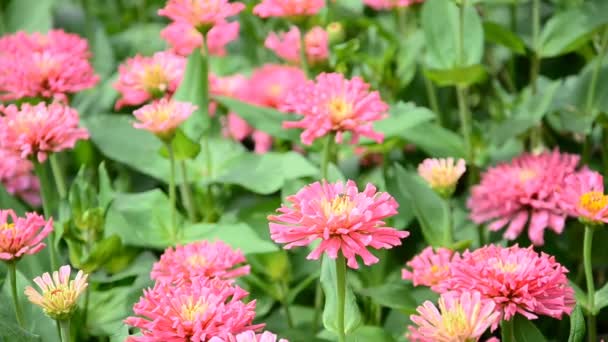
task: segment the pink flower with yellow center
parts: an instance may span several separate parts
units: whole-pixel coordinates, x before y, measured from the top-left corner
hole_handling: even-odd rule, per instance
[[[26,286],[25,293],[30,302],[41,307],[46,315],[56,320],[64,320],[69,319],[76,310],[78,299],[88,286],[87,279],[89,275],[82,273],[84,272],[79,270],[74,280],[70,280],[71,269],[69,265],[65,265],[60,267],[59,271],[53,272],[52,276],[48,273],[44,273],[41,277],[37,277],[33,280],[43,292],[40,293],[30,286]]]
[[[253,71],[249,82],[250,86],[247,88],[248,92],[248,98],[252,103],[268,107],[277,108],[285,95],[289,90],[297,87],[306,82],[306,77],[304,73],[301,69],[296,67],[272,64],[267,64]]]
[[[247,261],[240,250],[233,250],[231,247],[220,241],[212,242],[202,241],[180,246],[167,248],[158,262],[154,264],[151,274],[151,278],[156,281],[169,283],[188,282],[197,277],[216,277],[226,280],[231,279],[248,274],[250,269],[248,265],[241,265]]]
[[[265,41],[264,46],[273,51],[276,55],[290,63],[296,64],[300,64],[300,52],[301,46],[300,35],[300,31],[295,25],[289,31],[278,34],[270,33]],[[314,64],[326,61],[329,57],[329,51],[328,34],[323,28],[316,26],[305,34],[304,41],[306,48],[307,63]]]
[[[0,210],[0,260],[17,260],[24,255],[29,255],[36,254],[46,246],[42,241],[53,231],[53,221],[51,217],[48,221],[41,216],[35,213],[26,213],[25,217],[18,217],[12,209]]]
[[[529,239],[536,245],[544,245],[544,231],[548,228],[559,234],[563,231],[566,217],[566,213],[559,207],[559,200],[556,192],[563,187],[566,176],[575,172],[579,159],[578,155],[563,153],[556,150],[544,152],[538,155],[524,154],[506,163],[502,163],[489,169],[481,175],[481,183],[473,187],[466,206],[471,210],[470,217],[477,224],[488,222],[490,230],[495,231],[507,227],[504,237],[510,240],[516,239],[527,225]]]
[[[377,91],[369,91],[369,85],[357,76],[349,80],[344,78],[343,74],[335,73],[322,73],[313,81],[308,81],[301,86],[287,93],[284,101],[280,108],[284,111],[303,115],[303,120],[295,122],[284,122],[283,126],[287,128],[304,128],[300,138],[304,144],[311,145],[314,140],[322,137],[332,132],[336,132],[336,142],[342,142],[344,132],[350,132],[352,136],[351,143],[357,143],[361,135],[381,143],[383,139],[383,134],[373,130],[372,122],[384,119],[388,110],[388,105],[382,101]]]
[[[164,51],[155,53],[152,57],[144,57],[139,55],[129,59],[119,67],[119,79],[114,85],[115,89],[123,96],[117,102],[115,107],[118,109],[126,105],[131,106],[141,105],[152,99],[160,98],[166,95],[170,96],[174,93],[181,82],[186,66],[186,58]]]
[[[37,177],[33,173],[33,164],[27,159],[22,159],[19,152],[0,148],[0,160],[3,160],[0,164],[0,182],[5,188],[8,193],[18,197],[25,201],[32,206],[37,206],[41,204],[40,195],[40,185]]]
[[[245,8],[244,4],[239,2],[230,2],[227,0],[169,0],[164,8],[159,9],[158,14],[169,18],[176,22],[185,22],[198,29],[208,30],[215,25],[221,24],[225,22],[227,18],[236,15]]]
[[[194,26],[184,22],[173,22],[161,31],[161,36],[171,47],[174,52],[179,55],[186,56],[192,53],[196,49],[201,47],[204,39],[202,33],[197,30]],[[239,32],[239,22],[224,22],[213,26],[206,34],[207,42],[206,40],[208,54],[218,56],[224,56],[226,52],[225,48],[227,44],[237,39]]]
[[[372,8],[376,10],[388,10],[403,7],[408,7],[412,5],[425,2],[423,0],[363,0],[364,4],[365,4]]]
[[[567,276],[568,270],[557,262],[555,258],[544,253],[539,254],[531,248],[521,248],[517,245],[507,248],[494,245],[488,245],[472,252],[466,251],[461,258],[452,262],[450,267],[451,275],[445,282],[447,289],[459,292],[479,291],[482,297],[494,301],[501,319],[510,320],[517,312],[529,319],[535,319],[540,315],[544,315],[559,319],[565,314],[569,315],[573,309],[575,302],[573,289],[569,286]]]
[[[247,331],[262,328],[264,324],[258,325],[252,324],[255,314],[255,300],[248,303],[242,301],[249,293],[220,279],[201,278],[176,286],[158,281],[153,288],[144,291],[143,297],[134,305],[133,310],[137,316],[126,318],[125,323],[131,326],[141,329],[142,336],[131,336],[127,341],[140,342],[179,341],[208,341],[212,338],[227,339],[231,336]]]
[[[410,326],[408,337],[411,342],[469,342],[478,341],[485,331],[498,321],[500,313],[496,311],[494,302],[485,299],[477,292],[466,292],[460,293],[448,292],[441,295],[438,301],[438,309],[431,301],[426,301],[417,308],[418,315],[410,315],[411,320],[417,326]]]
[[[450,275],[450,265],[455,258],[458,258],[458,254],[446,248],[437,248],[435,252],[430,245],[406,264],[412,270],[402,269],[402,279],[411,280],[415,286],[421,285],[430,287],[433,291],[441,293],[444,288],[443,283]]]
[[[288,340],[278,338],[276,334],[266,331],[262,333],[256,333],[255,331],[249,330],[250,331],[243,332],[237,335],[233,335],[226,338],[220,338],[214,337],[209,340],[209,342],[288,342]]]
[[[177,127],[190,117],[197,107],[189,103],[175,101],[164,98],[144,106],[133,112],[138,121],[133,124],[134,128],[147,130],[157,135],[162,139],[171,139]]]
[[[608,223],[608,196],[604,194],[604,187],[602,175],[596,172],[585,169],[585,170],[570,175],[566,177],[565,184],[558,192],[561,207],[571,216],[579,218],[583,222],[589,224],[601,224]]]
[[[383,220],[396,214],[398,205],[394,198],[387,193],[377,192],[373,184],[368,184],[363,192],[359,192],[355,183],[351,179],[347,182],[323,183],[316,182],[301,189],[297,194],[286,197],[291,206],[282,205],[277,211],[281,214],[268,216],[271,236],[276,243],[286,244],[285,250],[297,246],[308,246],[316,240],[322,241],[306,258],[316,260],[324,253],[335,260],[340,252],[348,260],[348,266],[354,269],[358,268],[357,256],[361,257],[365,265],[371,265],[379,261],[368,249],[388,249],[401,244],[401,240],[410,234],[405,231],[400,231],[386,226]]]
[[[18,152],[22,158],[36,157],[39,162],[45,162],[47,154],[73,148],[77,141],[89,139],[88,130],[79,127],[79,116],[76,110],[68,106],[58,103],[47,105],[43,103],[32,105],[26,103],[21,105],[20,109],[14,105],[2,108],[5,116],[1,118],[0,135],[0,143],[4,148]]]
[[[262,18],[275,17],[292,17],[311,16],[317,14],[325,5],[325,0],[262,0],[262,2],[255,6],[253,10],[254,14]]]
[[[418,167],[418,174],[436,191],[443,196],[450,197],[453,193],[459,179],[466,171],[465,161],[462,158],[456,161],[452,158],[426,158]]]

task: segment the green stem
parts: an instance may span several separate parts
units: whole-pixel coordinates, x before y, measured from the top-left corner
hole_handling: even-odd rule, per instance
[[[502,320],[500,324],[501,326],[501,341],[505,341],[506,342],[511,341],[515,341],[514,330],[514,325],[512,320],[506,321],[508,320]]]
[[[206,188],[205,193],[205,198],[204,203],[205,211],[204,216],[206,222],[213,222],[215,219],[215,204],[212,185],[213,184],[209,183]],[[209,141],[209,137],[203,137],[202,143],[203,151],[205,155],[206,169],[206,176],[208,179],[212,179],[212,172],[213,162],[212,155],[210,150]]]
[[[168,153],[170,164],[169,192],[169,197],[171,209],[171,230],[172,234],[173,242],[178,242],[177,221],[176,194],[175,181],[175,158],[173,148],[171,142],[167,142],[166,145]]]
[[[281,286],[282,300],[282,304],[284,308],[285,313],[288,327],[290,328],[294,328],[295,327],[291,313],[289,306],[288,298],[289,290],[288,285],[285,281],[281,281],[280,288]]]
[[[328,171],[329,165],[332,159],[332,153],[333,147],[335,140],[335,134],[328,134],[325,141],[322,153],[321,170],[321,180],[328,180]]]
[[[90,289],[87,287],[85,290],[85,299],[84,303],[83,320],[83,325],[85,328],[86,330],[88,317],[88,312],[90,297]]]
[[[603,165],[604,172],[603,173],[604,175],[608,175],[608,148],[606,148],[608,145],[608,127],[604,126],[602,128],[602,133],[603,145],[602,143],[603,148],[601,149]]]
[[[321,316],[324,296],[322,288],[320,282],[317,282],[315,290],[314,306],[313,323],[313,332],[317,332],[320,324],[320,320]]]
[[[67,189],[64,177],[64,175],[56,155],[55,152],[49,156],[49,159],[55,183],[60,199],[65,199],[67,194]]]
[[[532,5],[532,38],[533,54],[530,69],[530,80],[532,92],[535,95],[537,91],[537,81],[540,69],[539,46],[540,19],[540,0],[533,0]]]
[[[586,283],[588,297],[587,302],[589,310],[588,315],[588,342],[596,342],[595,311],[595,306],[594,302],[595,296],[595,289],[592,265],[592,243],[594,228],[587,225],[585,229],[583,248],[583,259]]]
[[[200,109],[205,121],[208,119],[209,115],[208,111],[209,109],[209,86],[208,73],[209,65],[208,56],[207,43],[206,43],[208,35],[205,36],[201,45],[202,63],[203,63],[201,76],[203,80],[202,84],[202,88],[199,94],[201,97],[201,104],[202,108]]]
[[[400,38],[403,39],[407,36],[407,7],[403,7],[399,6],[395,8],[395,11],[398,31],[401,36]]]
[[[466,0],[462,0],[459,9],[459,35],[458,46],[459,66],[464,67],[466,63],[465,58],[464,40],[465,16],[466,4]]]
[[[451,204],[450,198],[446,198],[447,206],[448,204],[447,220],[448,220],[446,228],[444,232],[444,244],[448,247],[452,245],[454,241],[453,236],[453,208]]]
[[[35,172],[39,180],[41,197],[44,215],[47,220],[52,217],[51,210],[51,203],[52,191],[50,181],[48,175],[47,166],[38,162],[38,160],[34,157],[32,161],[34,165]],[[51,267],[54,270],[58,268],[58,256],[55,244],[55,231],[53,230],[47,238],[47,244],[49,247]]]
[[[22,309],[19,300],[17,293],[17,288],[16,277],[17,279],[16,270],[16,261],[13,260],[7,263],[9,271],[9,275],[10,279],[12,296],[14,305],[16,318],[18,323],[20,327],[24,328],[24,322]]]
[[[58,321],[61,331],[62,342],[71,342],[70,325],[70,320],[68,319],[64,320]]]
[[[441,122],[439,123],[446,128],[449,124],[447,119],[440,110],[439,107],[435,88],[431,80],[426,77],[423,77],[428,101],[431,108],[433,112],[437,114]]]
[[[471,138],[471,121],[469,109],[468,110],[467,92],[466,88],[458,86],[456,88],[457,98],[461,131],[464,141],[466,157],[467,161],[471,164],[473,164],[473,158]]]
[[[187,211],[188,217],[191,222],[196,222],[197,218],[197,215],[192,194],[188,180],[187,173],[186,163],[183,159],[180,163],[180,168],[182,180],[180,184],[180,189],[182,200]]]
[[[585,109],[587,115],[591,115],[593,104],[595,97],[598,79],[604,57],[608,48],[608,29],[606,29],[602,37],[598,59],[594,67],[587,95],[586,101],[586,105]]]
[[[346,284],[346,264],[345,259],[343,255],[339,253],[337,257],[335,262],[336,268],[336,277],[337,301],[337,318],[338,342],[346,342],[345,327],[345,306]]]
[[[305,34],[306,34],[304,25],[299,26],[300,34],[300,47],[299,52],[301,63],[302,69],[304,72],[307,78],[311,78],[311,74],[307,56],[306,52]]]

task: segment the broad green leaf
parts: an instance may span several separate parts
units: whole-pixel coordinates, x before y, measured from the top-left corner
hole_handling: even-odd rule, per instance
[[[12,306],[6,305],[2,305],[0,308],[0,340],[5,341],[19,341],[23,342],[36,341],[40,341],[40,336],[31,333],[19,326],[15,319],[15,314]],[[0,292],[0,302],[5,303],[12,303],[12,299]]]
[[[581,306],[584,310],[588,310],[587,298],[587,294],[575,283],[573,281],[569,281],[569,285],[574,291],[575,297],[577,304]]]
[[[486,40],[506,47],[512,51],[517,54],[524,55],[526,51],[525,43],[522,39],[508,29],[497,23],[487,21],[483,23],[484,32]]]
[[[125,325],[123,321],[126,317],[133,315],[132,310],[132,305],[137,298],[137,294],[141,293],[142,288],[147,284],[142,281],[137,281],[132,286],[126,286],[114,287],[104,291],[99,291],[91,290],[87,325],[86,327],[89,332],[95,335],[108,336],[112,336]]]
[[[99,164],[98,171],[98,175],[99,179],[98,182],[99,186],[98,195],[98,202],[99,206],[105,210],[108,208],[114,197],[114,191],[111,184],[112,184],[105,165],[105,161]]]
[[[185,134],[192,139],[198,141],[201,137],[210,127],[210,118],[208,110],[208,91],[209,87],[207,66],[204,57],[199,49],[195,49],[188,58],[187,66],[184,73],[184,77],[173,97],[174,100],[192,103],[198,107],[198,108],[182,126]]]
[[[29,32],[38,32],[45,33],[51,29],[53,24],[52,11],[55,0],[10,0],[4,13],[4,18],[6,21],[6,26],[7,32],[15,32],[21,30]]]
[[[155,52],[163,50],[166,48],[166,44],[164,40],[159,38],[161,30],[167,26],[163,23],[155,22],[139,22],[137,23],[133,23],[117,34],[112,37],[112,42],[117,51],[117,55],[126,56],[133,56],[139,53],[140,55],[149,56]]]
[[[220,240],[226,243],[232,247],[240,249],[245,254],[263,253],[272,252],[278,250],[278,246],[272,242],[267,240],[263,240],[251,227],[243,223],[226,223],[208,224],[200,223],[185,226],[183,236],[180,241],[182,244],[203,240],[213,241]]]
[[[84,272],[88,273],[92,273],[107,263],[111,258],[117,254],[121,247],[121,239],[116,235],[112,235],[96,243],[87,259],[80,267]]]
[[[394,337],[389,333],[382,328],[377,326],[361,326],[354,332],[346,336],[346,342],[362,342],[366,341],[381,342],[392,342],[396,341]],[[322,339],[322,341],[329,341],[336,340],[336,336],[331,332],[327,330],[323,330],[322,332],[317,335],[317,337]]]
[[[5,209],[11,209],[15,211],[19,215],[24,214],[26,210],[25,206],[18,200],[8,193],[5,188],[1,183],[0,186],[0,208]]]
[[[171,142],[173,150],[175,160],[178,161],[193,159],[200,153],[201,147],[199,143],[193,141],[184,134],[182,130],[178,128],[176,131],[175,136]],[[160,148],[160,153],[163,157],[168,158],[169,154],[166,146],[164,145]]]
[[[403,131],[400,135],[403,138],[414,144],[419,148],[425,151],[426,153],[435,157],[445,157],[464,158],[465,154],[463,140],[459,135],[434,123],[427,122]]]
[[[90,43],[93,56],[92,59],[92,64],[96,72],[105,77],[111,75],[115,70],[115,58],[113,48],[108,36],[103,26],[98,26],[95,30],[93,38]]]
[[[415,216],[413,208],[410,204],[409,199],[410,201],[409,195],[404,194],[400,191],[397,173],[395,168],[389,167],[386,174],[385,183],[387,192],[391,194],[397,201],[401,205],[398,209],[398,213],[393,218],[393,226],[397,228],[402,229],[408,226]]]
[[[376,303],[383,306],[395,309],[404,310],[414,310],[419,305],[413,297],[412,299],[411,286],[406,285],[404,281],[399,283],[388,283],[375,287],[360,289],[357,293],[370,298]]]
[[[336,277],[336,268],[335,261],[325,255],[322,257],[321,274],[320,280],[325,296],[325,306],[323,312],[323,323],[325,328],[333,333],[337,333],[338,329],[337,324],[337,291],[336,286],[337,282]],[[347,333],[355,331],[362,323],[362,318],[354,295],[350,287],[347,274],[346,279],[345,310],[344,311],[345,317],[344,328]]]
[[[485,67],[479,64],[463,67],[456,67],[449,69],[426,69],[424,72],[426,76],[440,86],[458,86],[467,87],[483,81],[487,78],[487,73]]]
[[[388,118],[378,121],[374,123],[374,130],[375,130],[384,134],[385,139],[392,137],[400,137],[405,130],[415,127],[423,123],[433,120],[437,116],[432,111],[425,107],[419,107],[410,102],[399,102],[390,106]],[[366,138],[362,138],[361,143],[371,143],[373,140]]]
[[[125,279],[126,278],[148,275],[153,265],[158,259],[152,252],[147,251],[140,254],[130,262],[129,266],[117,273],[114,273],[110,275],[103,272],[104,271],[99,271],[91,275],[90,278],[93,281],[103,283],[109,283]]]
[[[601,309],[602,309],[607,306],[608,306],[608,283],[606,283],[603,287],[595,292],[594,300],[594,304],[595,314],[599,313]]]
[[[586,329],[585,322],[582,310],[580,305],[576,305],[576,306],[570,316],[570,331],[568,339],[568,342],[579,342],[583,341],[585,334]]]
[[[534,323],[523,316],[518,314],[512,318],[514,331],[515,342],[545,342],[546,340],[542,334],[534,324]]]

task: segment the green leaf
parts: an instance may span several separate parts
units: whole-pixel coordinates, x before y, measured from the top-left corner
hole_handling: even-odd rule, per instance
[[[0,208],[7,209],[9,208],[14,210],[18,215],[24,214],[26,210],[25,206],[19,201],[8,193],[5,188],[1,183],[0,186]]]
[[[0,340],[13,341],[29,342],[30,341],[40,341],[40,336],[31,333],[25,330],[19,326],[15,320],[15,315],[13,310],[12,312],[12,308],[7,305],[2,305],[0,308]],[[8,303],[13,300],[3,294],[0,294],[0,300],[3,303]]]
[[[377,304],[390,308],[401,310],[414,310],[418,305],[411,294],[411,286],[406,285],[403,281],[398,283],[388,283],[375,287],[361,289],[357,292],[362,295],[370,298]]]
[[[278,247],[273,243],[267,240],[263,240],[251,227],[243,223],[225,223],[209,224],[200,223],[184,226],[184,234],[180,242],[183,244],[203,240],[215,241],[220,240],[234,248],[238,248],[245,254],[264,253],[277,251]]]
[[[456,67],[449,69],[426,69],[424,72],[427,77],[432,80],[440,86],[458,86],[467,87],[477,83],[483,82],[487,77],[487,73],[485,67],[479,64],[463,67]]]
[[[584,310],[588,310],[587,298],[587,294],[575,283],[571,281],[569,281],[569,285],[574,291],[575,297],[577,304],[581,306]]]
[[[7,32],[15,32],[21,30],[28,32],[38,32],[45,33],[52,28],[52,9],[54,5],[54,0],[11,0],[6,8],[4,15],[4,19],[6,19],[6,26]]]
[[[599,313],[600,310],[605,307],[608,306],[608,283],[607,283],[600,289],[595,292],[594,301],[595,303],[594,308],[594,312],[595,314]]]
[[[173,149],[174,155],[175,160],[179,161],[193,159],[200,153],[201,147],[199,143],[193,141],[184,134],[182,130],[178,128],[175,133],[175,135],[171,143]],[[167,149],[165,145],[163,145],[160,150],[160,155],[168,159],[169,154]]]
[[[325,328],[330,331],[337,334],[338,329],[337,322],[337,300],[336,277],[337,277],[335,261],[324,255],[322,259],[321,268],[321,274],[320,281],[326,298],[323,313],[323,323]],[[362,317],[356,302],[356,298],[350,287],[347,274],[346,284],[344,329],[347,333],[355,331],[362,323]]]
[[[465,158],[464,143],[461,136],[436,124],[428,122],[416,126],[401,132],[401,137],[416,145],[419,148],[425,151],[426,153],[435,157],[446,157]]]
[[[512,51],[517,54],[524,55],[526,51],[525,50],[525,44],[523,40],[515,34],[506,28],[501,25],[497,23],[487,21],[483,23],[483,27],[486,40],[506,47]]]
[[[113,200],[114,196],[114,191],[112,187],[110,178],[106,169],[105,162],[99,163],[98,172],[99,181],[98,202],[99,206],[105,210],[107,209]]]
[[[194,140],[198,141],[203,134],[210,128],[210,117],[208,111],[208,100],[207,96],[208,88],[208,71],[206,65],[205,58],[202,54],[199,49],[195,49],[188,58],[187,66],[184,73],[184,77],[173,97],[177,101],[189,102],[199,107],[182,126],[185,134]]]
[[[534,324],[533,322],[522,316],[518,314],[512,318],[513,322],[513,328],[514,332],[515,342],[546,342],[546,339]]]
[[[579,342],[583,341],[585,334],[586,329],[585,322],[582,310],[580,305],[576,305],[573,312],[570,316],[570,330],[568,340],[568,342]]]
[[[112,235],[96,243],[87,259],[80,267],[84,272],[88,273],[92,273],[107,263],[114,256],[118,253],[122,246],[120,237],[116,235]]]
[[[141,291],[142,286],[134,286],[124,286],[116,287],[103,291],[97,291],[91,290],[90,297],[89,310],[87,324],[87,329],[92,335],[112,336],[124,326],[123,320],[130,315],[132,315],[132,308],[134,293]]]
[[[388,118],[374,123],[374,130],[375,130],[384,134],[385,139],[393,137],[400,137],[405,130],[415,127],[423,123],[433,120],[436,116],[432,111],[425,107],[419,107],[411,102],[398,102],[395,104],[390,106]],[[362,138],[361,143],[371,143],[373,140],[366,138]]]

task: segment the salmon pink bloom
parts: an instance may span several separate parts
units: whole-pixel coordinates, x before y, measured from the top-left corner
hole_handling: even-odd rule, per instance
[[[192,53],[196,49],[201,47],[203,42],[203,34],[190,24],[183,22],[173,22],[161,31],[161,37],[168,42],[174,52],[179,55],[186,56]],[[239,30],[239,22],[224,22],[214,26],[207,32],[206,37],[207,50],[210,55],[223,56],[226,54],[225,46],[238,38]]]
[[[283,126],[287,128],[304,128],[300,138],[304,144],[311,145],[315,139],[321,138],[331,132],[336,132],[336,142],[342,142],[344,132],[350,132],[352,136],[351,143],[357,143],[361,135],[370,138],[380,143],[383,141],[383,134],[373,130],[372,122],[385,118],[388,110],[388,105],[382,101],[377,91],[369,91],[369,85],[357,76],[349,80],[344,78],[343,74],[335,73],[322,73],[313,81],[308,81],[303,85],[287,93],[285,100],[281,106],[281,110],[303,115],[303,120],[296,122],[284,122]]]
[[[570,216],[577,217],[584,223],[594,225],[608,223],[608,197],[604,193],[603,176],[596,172],[588,170],[584,170],[577,173],[571,174],[566,178],[564,187],[558,191],[561,205]]]
[[[479,224],[489,222],[489,230],[496,231],[507,226],[504,237],[510,240],[516,239],[527,225],[529,239],[536,245],[544,245],[544,231],[548,228],[559,234],[563,231],[566,217],[566,213],[559,207],[558,198],[556,191],[563,188],[565,177],[575,171],[579,160],[579,155],[563,153],[556,150],[544,152],[538,155],[524,154],[506,163],[502,163],[489,169],[482,175],[480,184],[473,187],[467,205],[471,212],[470,217],[474,222]]]
[[[184,122],[198,108],[190,103],[170,100],[164,98],[144,106],[137,110],[133,114],[139,120],[132,125],[136,128],[148,130],[164,140],[169,140],[172,138],[176,128]]]
[[[430,245],[406,264],[412,270],[402,269],[402,279],[411,280],[415,286],[421,285],[430,287],[434,291],[439,293],[443,292],[443,283],[450,275],[450,265],[453,259],[458,257],[458,254],[446,248],[437,248],[435,252]]]
[[[135,314],[142,317],[129,317],[125,320],[126,324],[141,329],[142,336],[132,336],[127,340],[132,342],[185,341],[208,341],[212,338],[227,339],[231,336],[247,331],[260,329],[264,325],[252,325],[255,314],[255,300],[245,304],[242,299],[247,296],[247,292],[220,279],[201,278],[176,286],[158,281],[153,288],[144,291],[144,295],[133,307]]]
[[[77,141],[89,139],[88,130],[79,127],[79,116],[76,110],[68,106],[58,103],[47,105],[43,103],[32,105],[24,103],[19,110],[15,104],[2,108],[5,116],[1,118],[2,124],[0,128],[0,144],[6,148],[20,153],[21,158],[36,157],[39,162],[45,162],[47,154],[73,148]]]
[[[368,184],[363,192],[359,192],[355,183],[350,180],[346,183],[340,182],[332,183],[318,182],[305,186],[297,194],[286,197],[291,206],[282,205],[277,211],[279,215],[269,215],[271,238],[278,243],[286,243],[285,250],[297,246],[308,246],[318,239],[322,242],[308,255],[307,259],[319,259],[324,252],[332,259],[336,259],[340,251],[347,260],[349,268],[358,269],[357,255],[361,257],[365,265],[371,265],[379,261],[367,248],[388,249],[402,244],[400,240],[408,236],[408,232],[386,227],[383,220],[396,214],[398,205],[394,198],[387,193],[377,192],[373,184]]]
[[[226,244],[220,241],[215,242],[202,241],[180,246],[167,248],[161,257],[159,261],[154,264],[151,274],[151,278],[157,281],[169,283],[175,283],[188,282],[197,277],[206,277],[211,278],[215,277],[223,279],[231,279],[248,274],[250,269],[248,265],[240,265],[246,262],[244,255],[240,250],[234,250]]]
[[[462,293],[472,291],[479,291],[482,297],[494,301],[501,319],[510,320],[517,312],[529,319],[535,319],[540,315],[544,315],[559,319],[565,314],[570,314],[573,309],[575,302],[573,289],[569,286],[566,274],[568,270],[557,262],[554,257],[543,253],[538,254],[531,248],[521,248],[516,245],[507,248],[493,245],[488,245],[472,252],[466,251],[458,261],[453,261],[450,267],[451,275],[445,282],[448,289]]]
[[[500,314],[495,311],[495,303],[485,299],[477,292],[465,292],[461,294],[448,292],[441,295],[438,301],[438,309],[431,301],[426,301],[417,308],[418,315],[409,316],[416,326],[410,326],[408,337],[411,342],[467,342],[478,341],[481,336],[491,325],[496,324]]]
[[[306,77],[304,73],[301,69],[296,67],[271,64],[267,64],[257,69],[252,74],[249,82],[250,86],[246,89],[249,91],[248,98],[253,103],[263,106],[277,108],[288,90],[295,88],[305,83]]]
[[[126,105],[131,106],[141,105],[152,99],[160,98],[166,95],[170,96],[174,93],[181,82],[186,66],[186,58],[164,51],[155,53],[152,57],[145,57],[138,55],[127,60],[124,64],[119,67],[119,79],[113,86],[121,93],[122,97],[116,104],[116,108],[118,109]]]
[[[0,260],[17,260],[24,255],[29,255],[36,254],[46,246],[42,241],[53,231],[53,222],[52,218],[46,220],[41,216],[35,213],[26,213],[24,217],[18,217],[12,209],[0,210]]]
[[[262,18],[275,17],[290,17],[311,16],[317,14],[325,5],[324,0],[262,0],[262,2],[255,6],[253,10],[254,14]]]
[[[239,2],[230,2],[227,0],[169,0],[164,8],[159,10],[158,14],[169,18],[176,22],[185,22],[198,29],[209,29],[215,25],[221,24],[225,22],[227,18],[236,15],[245,8],[244,4]]]
[[[270,33],[265,41],[264,46],[273,51],[276,55],[290,63],[296,64],[300,64],[300,52],[301,46],[300,35],[300,31],[295,25],[289,31],[278,34]],[[304,40],[306,48],[307,63],[314,64],[326,61],[329,56],[329,51],[328,34],[323,28],[316,26],[305,35]]]
[[[431,188],[444,197],[450,197],[454,191],[458,181],[466,170],[465,161],[460,158],[457,162],[452,158],[426,158],[418,167],[418,174],[428,183]]]
[[[84,272],[79,270],[74,280],[70,280],[71,269],[69,265],[65,265],[60,267],[59,271],[53,272],[52,277],[49,273],[45,273],[41,276],[34,279],[34,281],[43,292],[40,293],[30,286],[26,286],[25,293],[30,302],[41,307],[46,315],[56,320],[65,320],[70,318],[77,308],[77,303],[78,299],[88,286],[87,279],[89,275],[82,273]]]
[[[262,333],[257,333],[251,330],[243,332],[235,336],[233,335],[227,338],[223,339],[215,337],[211,338],[208,342],[289,342],[285,339],[279,339],[276,334],[266,331]]]
[[[403,7],[408,7],[415,4],[424,2],[424,0],[363,0],[364,4],[365,4],[372,8],[376,10],[388,10]]]
[[[2,148],[0,148],[0,160],[3,160],[0,164],[0,182],[5,188],[8,193],[18,197],[25,201],[32,206],[37,206],[41,204],[40,195],[40,185],[37,177],[33,173],[33,165],[30,160],[21,158],[20,153]]]

